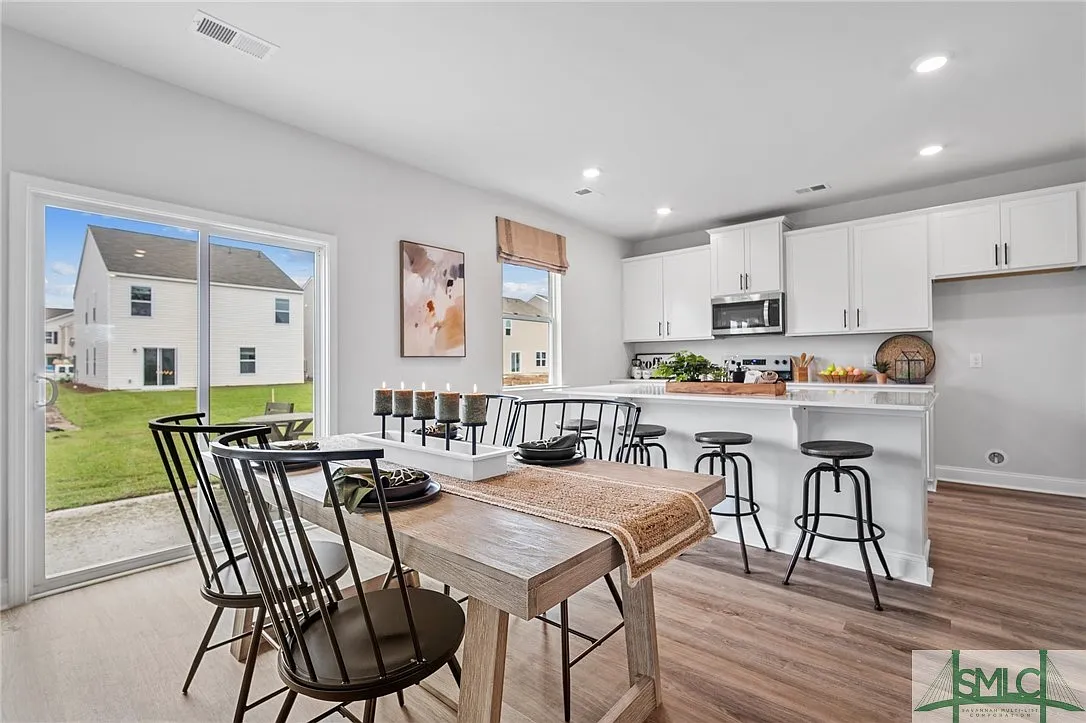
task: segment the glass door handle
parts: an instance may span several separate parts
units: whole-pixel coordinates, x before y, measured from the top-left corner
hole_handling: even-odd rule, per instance
[[[49,392],[47,398],[43,401],[39,401],[35,402],[35,407],[42,408],[53,406],[57,400],[59,392],[59,385],[54,379],[41,375],[35,375],[35,380],[45,382],[49,388]]]

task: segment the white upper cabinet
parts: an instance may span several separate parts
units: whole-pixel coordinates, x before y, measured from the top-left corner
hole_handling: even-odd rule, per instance
[[[712,316],[709,267],[710,250],[707,246],[688,251],[667,255],[662,258],[663,281],[664,338],[670,340],[683,340],[706,339],[712,337]]]
[[[1004,201],[1000,204],[1003,251],[1003,266],[1009,270],[1040,268],[1073,264],[1079,261],[1078,254],[1077,199],[1074,190],[1060,193],[1035,196]]]
[[[743,293],[745,284],[746,262],[746,234],[744,228],[716,233],[710,233],[711,296],[720,296]]]
[[[647,257],[626,260],[622,262],[623,334],[625,341],[652,341],[663,338],[663,287],[662,264],[660,257]]]
[[[914,216],[893,220],[852,226],[852,282],[853,304],[849,322],[852,330],[858,332],[872,332],[922,330],[931,328],[931,286],[928,273],[928,222],[924,216]]]
[[[776,292],[783,291],[781,258],[782,254],[783,230],[781,223],[750,226],[747,230],[747,272],[745,291],[752,293]]]
[[[686,341],[712,338],[712,325],[710,279],[710,250],[707,245],[697,248],[624,260],[622,264],[623,276],[623,339],[627,342],[671,340]]]
[[[1056,191],[1031,192],[932,210],[928,215],[930,236],[929,240],[930,272],[933,279],[1006,273],[1027,270],[1075,266],[1084,260],[1080,255],[1080,245],[1086,243],[1079,225],[1078,210],[1086,189],[1069,187]]]
[[[929,215],[929,227],[930,271],[932,277],[992,273],[1000,270],[1002,257],[1000,223],[1000,210],[998,202],[934,212]]]
[[[801,232],[785,235],[787,277],[785,329],[787,334],[836,334],[849,332],[850,285],[849,230],[843,227],[823,231]]]
[[[783,290],[782,279],[781,250],[783,242],[783,233],[789,226],[786,218],[780,217],[739,226],[713,229],[708,232],[710,236],[711,291],[713,296],[749,293],[775,292]]]

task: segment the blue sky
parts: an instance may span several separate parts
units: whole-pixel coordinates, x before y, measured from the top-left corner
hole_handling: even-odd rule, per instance
[[[198,240],[198,232],[194,230],[54,207],[47,207],[45,229],[46,244],[45,259],[45,303],[47,307],[69,308],[73,306],[74,287],[79,266],[87,225],[94,225],[193,241]],[[314,274],[314,254],[307,252],[213,236],[211,243],[261,250],[300,286]]]
[[[503,264],[503,296],[527,300],[538,294],[546,297],[549,291],[548,282],[548,272],[542,270],[508,264]]]

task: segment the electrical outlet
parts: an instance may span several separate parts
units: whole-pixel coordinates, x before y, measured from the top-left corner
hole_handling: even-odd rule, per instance
[[[870,354],[865,354],[863,358],[863,363],[865,367],[872,367],[874,364],[874,355]]]
[[[971,353],[969,356],[969,364],[970,368],[978,369],[983,367],[983,363],[982,354],[978,353]]]

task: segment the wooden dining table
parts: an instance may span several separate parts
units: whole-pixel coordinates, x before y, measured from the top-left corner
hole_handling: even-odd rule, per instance
[[[462,674],[457,719],[460,723],[490,723],[501,720],[509,615],[528,620],[551,609],[616,568],[621,568],[621,590],[630,686],[600,721],[630,723],[644,720],[662,703],[652,579],[650,574],[631,587],[619,543],[605,533],[553,521],[443,492],[427,503],[390,510],[402,563],[421,574],[448,584],[468,596]],[[693,492],[710,508],[724,500],[723,477],[594,460],[587,460],[575,468],[580,472],[648,486]],[[333,510],[324,506],[326,484],[322,471],[290,474],[293,496],[303,519],[339,533]],[[355,544],[388,556],[386,531],[379,515],[357,513],[346,516],[347,535]]]
[[[270,426],[273,431],[272,437],[273,441],[285,440],[289,441],[294,440],[307,431],[315,416],[310,412],[285,412],[268,414],[256,415],[240,419],[239,422],[249,424]]]

